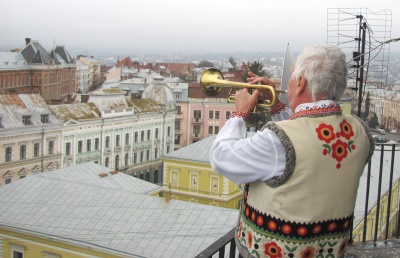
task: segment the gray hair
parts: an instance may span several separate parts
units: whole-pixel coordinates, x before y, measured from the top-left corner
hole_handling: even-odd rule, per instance
[[[307,88],[311,94],[314,101],[318,98],[324,98],[330,100],[339,101],[347,85],[347,67],[345,54],[337,47],[329,45],[316,45],[305,48],[303,52],[297,57],[292,75],[297,81],[303,75],[307,82]]]

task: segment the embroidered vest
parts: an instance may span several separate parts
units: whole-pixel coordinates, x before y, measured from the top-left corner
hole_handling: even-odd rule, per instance
[[[342,256],[348,240],[354,209],[359,180],[365,166],[372,154],[374,146],[374,142],[367,126],[355,116],[319,114],[313,117],[302,117],[296,116],[291,119],[274,123],[270,121],[265,127],[275,132],[283,143],[286,153],[286,167],[283,175],[264,182],[258,181],[245,185],[239,221],[236,230],[236,244],[242,257],[300,257],[333,258]]]

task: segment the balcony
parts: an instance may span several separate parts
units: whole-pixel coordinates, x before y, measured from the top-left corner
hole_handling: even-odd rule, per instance
[[[192,121],[193,124],[202,124],[203,123],[203,119],[201,118],[193,118]]]
[[[196,139],[202,138],[201,137],[201,133],[192,133],[191,138]]]
[[[182,133],[182,129],[175,129],[175,135],[181,135]]]
[[[400,190],[400,158],[395,159],[395,154],[399,154],[400,150],[400,146],[396,144],[377,144],[375,151],[374,156],[366,167],[363,175],[364,179],[360,180],[354,221],[359,223],[352,226],[353,230],[350,234],[349,244],[345,253],[344,258],[356,258],[360,257],[369,258],[376,257],[395,258],[400,257],[400,211],[399,206]],[[234,227],[230,232],[212,244],[196,256],[197,258],[206,257],[242,257],[238,252],[235,244],[234,235]],[[358,199],[365,200],[360,208],[359,200]],[[363,211],[361,215],[357,215],[357,211]]]

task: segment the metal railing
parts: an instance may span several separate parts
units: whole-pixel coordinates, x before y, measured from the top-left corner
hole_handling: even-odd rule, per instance
[[[380,154],[378,176],[378,185],[371,185],[372,167],[374,161],[371,159],[367,166],[367,174],[365,198],[365,205],[363,218],[357,226],[362,227],[362,235],[361,244],[368,242],[371,244],[364,249],[370,249],[374,247],[392,247],[399,248],[398,243],[394,244],[389,239],[399,239],[400,231],[400,217],[399,200],[400,190],[397,191],[397,195],[393,197],[393,187],[396,183],[398,188],[400,177],[399,178],[400,165],[400,157],[395,163],[395,154],[400,151],[400,146],[397,144],[377,144],[375,150],[375,155]],[[236,245],[234,239],[234,228],[196,256],[196,258],[210,257],[220,257],[218,258],[228,257],[232,258],[237,257],[241,257],[237,252]],[[373,186],[377,188],[376,204],[373,209],[369,208],[370,191]],[[353,231],[351,231],[349,245],[360,243],[353,240]],[[387,191],[382,192],[382,186],[386,184],[389,186]],[[382,209],[383,197],[386,201],[386,210]],[[385,182],[383,175],[386,173],[390,173],[384,176],[389,180]],[[367,236],[368,231],[372,232],[372,237]],[[385,159],[385,154],[389,154],[389,159]],[[393,198],[396,200],[395,205],[393,205]],[[395,171],[397,174],[397,178],[394,178]],[[395,229],[390,233],[390,229]],[[372,217],[374,219],[368,219]]]

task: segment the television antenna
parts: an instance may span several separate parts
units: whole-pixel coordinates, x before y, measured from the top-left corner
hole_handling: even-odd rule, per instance
[[[366,8],[346,8],[342,9],[336,8],[329,8],[327,12],[327,43],[335,44],[346,53],[348,66],[350,86],[356,93],[353,99],[353,106],[357,105],[357,116],[361,117],[361,108],[366,87],[375,86],[379,91],[377,92],[380,96],[376,99],[375,106],[380,112],[375,112],[379,116],[383,116],[383,100],[385,92],[387,88],[388,66],[390,49],[389,43],[400,39],[391,39],[392,14],[390,10],[384,10],[377,12],[373,12]],[[358,92],[358,98],[356,97]]]

